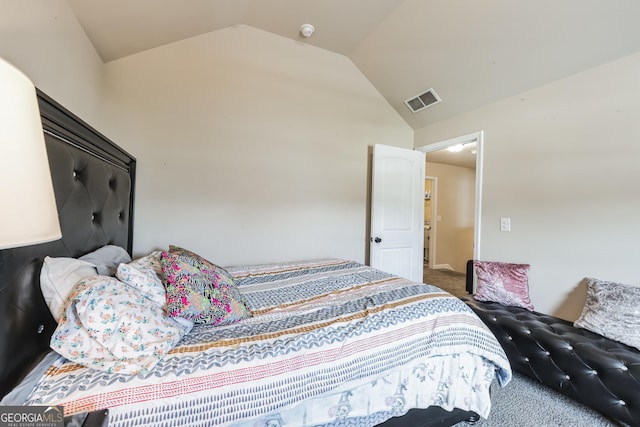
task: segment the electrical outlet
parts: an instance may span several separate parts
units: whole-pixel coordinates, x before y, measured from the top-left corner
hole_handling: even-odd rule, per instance
[[[500,231],[505,232],[509,232],[510,230],[510,218],[501,218],[500,221]]]

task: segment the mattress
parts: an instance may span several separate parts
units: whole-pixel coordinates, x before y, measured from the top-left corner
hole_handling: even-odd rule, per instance
[[[103,372],[86,367],[54,355],[46,359],[45,375],[34,377],[21,388],[26,391],[24,405],[63,405],[67,415],[109,408],[109,426],[158,425],[210,426],[303,425],[374,425],[413,409],[436,405],[448,410],[455,408],[473,411],[486,418],[491,408],[489,388],[494,379],[504,386],[511,378],[510,365],[500,345],[490,331],[461,300],[434,286],[417,283],[348,260],[324,259],[264,265],[227,267],[252,310],[252,317],[226,326],[197,325],[149,371],[135,375]]]

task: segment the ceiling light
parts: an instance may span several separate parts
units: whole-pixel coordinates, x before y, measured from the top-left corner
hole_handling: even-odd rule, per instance
[[[464,146],[463,144],[457,144],[447,147],[447,150],[450,152],[459,152],[463,150]]]
[[[310,24],[304,24],[300,27],[300,31],[301,35],[307,38],[312,36],[314,34],[315,30],[314,26]]]

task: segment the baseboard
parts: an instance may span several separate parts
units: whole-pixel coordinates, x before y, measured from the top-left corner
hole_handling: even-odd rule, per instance
[[[433,269],[444,269],[453,271],[454,269],[448,264],[437,264],[435,265],[434,265]]]

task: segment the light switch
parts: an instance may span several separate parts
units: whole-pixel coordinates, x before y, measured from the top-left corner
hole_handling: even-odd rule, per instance
[[[510,232],[510,218],[501,218],[500,221],[500,231],[505,232]]]

